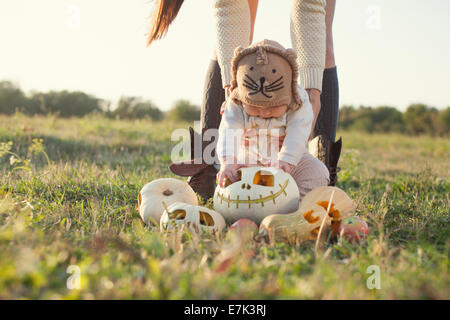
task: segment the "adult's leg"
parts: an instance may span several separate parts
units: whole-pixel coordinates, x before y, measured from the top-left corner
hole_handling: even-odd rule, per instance
[[[214,58],[210,61],[205,80],[204,89],[204,94],[201,109],[201,120],[202,136],[196,138],[196,134],[193,129],[190,130],[191,136],[191,156],[193,161],[194,154],[201,154],[201,152],[194,152],[195,146],[194,142],[203,140],[203,136],[208,129],[218,129],[221,119],[220,112],[220,108],[225,99],[224,83],[220,67],[216,53],[214,53]],[[215,188],[217,165],[209,165],[173,164],[170,169],[175,173],[184,176],[190,176],[189,183],[194,190],[205,200],[212,196]],[[233,8],[235,9],[241,7],[244,0],[240,0],[241,4],[231,1],[216,1],[216,6],[220,7],[220,9],[215,8],[221,13],[216,13],[217,19],[226,19],[228,15],[223,12],[233,12]],[[248,6],[250,18],[249,44],[252,40],[257,8],[258,0],[248,0]],[[235,50],[229,46],[219,43],[217,47],[222,57],[228,57],[231,53],[226,51]],[[218,38],[224,37],[230,32],[225,24],[224,29],[217,28],[220,32]],[[197,147],[201,147],[203,151],[210,143],[215,144],[217,141],[203,141],[202,145]],[[228,17],[231,21],[236,20],[232,17]],[[248,33],[244,30],[243,35]]]
[[[336,185],[337,181],[337,173],[338,169],[337,164],[341,153],[342,140],[335,142],[338,122],[339,108],[339,91],[337,71],[335,60],[332,28],[335,9],[335,0],[328,0],[325,9],[326,39],[326,52],[325,69],[323,74],[322,87],[322,91],[320,100],[321,108],[314,128],[313,137],[318,137],[311,142],[318,158],[325,163],[330,173],[330,185]]]
[[[225,91],[223,87],[224,85],[222,80],[221,71],[218,61],[216,52],[214,52],[214,56],[209,65],[206,76],[205,82],[201,116],[201,125],[202,129],[214,128],[218,128],[220,123],[220,107],[225,99]],[[258,0],[247,0],[250,14],[250,34],[249,43],[253,41],[254,27],[258,4]]]
[[[248,0],[249,7],[250,11],[250,25],[251,29],[250,36],[250,42],[248,43],[252,43],[253,39],[254,31],[254,26],[256,18],[258,4],[258,0]]]
[[[225,99],[225,91],[223,87],[221,72],[216,53],[215,51],[213,58],[210,62],[207,72],[205,81],[201,117],[201,125],[202,129],[214,128],[218,128],[220,121],[220,107]],[[258,0],[247,0],[250,14],[250,36],[249,43],[253,41],[254,27],[258,4]]]
[[[339,107],[339,92],[337,72],[335,61],[333,41],[332,27],[335,9],[335,0],[328,0],[325,8],[326,12],[325,16],[326,30],[326,58],[322,84],[321,104],[321,108],[315,128],[314,136],[323,135],[330,141],[334,142],[336,137],[336,133],[338,121]]]
[[[204,84],[203,99],[201,107],[201,126],[203,130],[214,128],[218,129],[221,120],[220,113],[220,108],[225,99],[225,91],[222,85],[222,79],[219,65],[216,57],[214,54],[214,58],[210,62],[208,67]]]

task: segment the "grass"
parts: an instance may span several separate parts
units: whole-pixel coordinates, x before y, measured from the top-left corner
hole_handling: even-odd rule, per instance
[[[342,132],[344,146],[339,184],[358,204],[358,214],[368,221],[371,231],[368,240],[359,246],[344,242],[329,244],[316,257],[313,242],[297,247],[281,244],[241,243],[230,232],[224,238],[198,237],[184,233],[162,234],[155,228],[145,227],[139,218],[136,197],[143,185],[156,178],[173,176],[168,169],[171,150],[175,143],[170,141],[172,130],[190,125],[185,123],[110,120],[103,118],[61,119],[49,117],[28,117],[18,114],[12,117],[0,116],[0,143],[12,141],[11,152],[17,153],[16,163],[11,164],[8,154],[0,158],[0,299],[11,299],[241,299],[450,299],[449,258],[449,198],[450,140],[446,138],[419,137]],[[366,283],[371,274],[366,271],[370,265],[380,266],[381,289],[368,289]],[[79,268],[81,279],[80,289],[68,289],[67,282],[72,283],[71,264]]]

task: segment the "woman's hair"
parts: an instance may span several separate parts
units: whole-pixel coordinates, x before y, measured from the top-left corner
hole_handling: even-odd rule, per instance
[[[161,39],[167,32],[170,25],[175,19],[184,0],[155,0],[156,2],[154,11],[152,15],[152,21],[150,27],[150,32],[149,32],[147,45],[149,45],[155,40]]]

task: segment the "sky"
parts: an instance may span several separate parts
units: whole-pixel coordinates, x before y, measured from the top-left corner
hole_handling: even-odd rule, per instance
[[[115,103],[122,96],[136,96],[151,100],[162,110],[168,110],[177,99],[187,99],[196,104],[201,105],[204,79],[213,52],[215,39],[212,0],[186,0],[165,38],[146,48],[146,36],[153,4],[151,0],[108,1],[104,0],[1,0],[0,5],[0,80],[11,80],[26,92],[56,90],[80,90]],[[341,105],[393,106],[403,111],[411,103],[422,102],[440,109],[450,105],[450,0],[337,0],[333,32],[339,80]],[[289,25],[291,0],[260,0],[256,19],[254,42],[267,38],[276,40],[286,47],[291,47]]]

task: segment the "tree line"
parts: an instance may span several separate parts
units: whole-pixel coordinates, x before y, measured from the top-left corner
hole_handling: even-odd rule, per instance
[[[450,106],[441,110],[419,103],[409,105],[405,112],[401,112],[395,108],[390,106],[379,106],[374,108],[361,105],[358,109],[352,106],[342,106],[339,111],[339,129],[360,131],[372,133],[379,132],[392,132],[410,134],[426,134],[436,136],[444,136],[450,134]]]
[[[122,97],[119,101],[116,108],[111,110],[109,102],[79,91],[63,91],[33,92],[27,95],[16,85],[8,81],[2,81],[0,85],[0,114],[12,114],[19,112],[29,115],[41,115],[52,114],[62,117],[81,117],[91,114],[101,114],[107,117],[122,119],[136,119],[149,118],[156,122],[165,119],[172,119],[176,121],[194,121],[200,119],[200,108],[186,100],[177,100],[168,112],[161,111],[153,102],[136,97]],[[361,106],[357,108],[350,106],[341,106],[339,114],[339,129],[361,131],[372,133],[379,132],[392,132],[412,134],[446,135],[450,134],[450,107],[441,110],[422,104],[411,104],[404,113],[391,106],[381,106],[375,107]]]
[[[101,114],[107,117],[122,119],[136,119],[149,118],[154,121],[158,121],[167,118],[177,121],[192,121],[200,119],[200,108],[196,105],[182,99],[175,102],[171,109],[167,112],[161,111],[153,102],[137,97],[121,97],[115,109],[111,110],[110,102],[79,91],[65,91],[33,92],[27,95],[16,85],[8,81],[2,81],[0,84],[0,114],[4,114],[11,115],[17,112],[29,115],[46,115],[51,114],[61,117],[82,117],[91,114]]]

